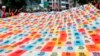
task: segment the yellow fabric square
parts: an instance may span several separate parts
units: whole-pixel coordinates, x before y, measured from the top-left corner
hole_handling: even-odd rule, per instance
[[[87,51],[83,51],[85,52],[76,52],[76,56],[90,56],[90,53]]]

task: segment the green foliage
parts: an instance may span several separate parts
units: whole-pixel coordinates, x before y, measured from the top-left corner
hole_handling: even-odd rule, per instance
[[[38,4],[41,3],[41,0],[32,0],[34,1],[38,3]]]
[[[15,0],[15,2],[20,2],[22,0]]]
[[[11,2],[8,0],[7,3],[4,4],[8,7],[12,6],[11,5]]]

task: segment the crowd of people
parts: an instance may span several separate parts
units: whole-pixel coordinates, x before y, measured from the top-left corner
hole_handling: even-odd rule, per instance
[[[99,9],[100,9],[100,2],[99,2],[95,0],[93,0],[91,3],[96,7]]]
[[[1,4],[0,9],[0,18],[3,18],[13,16],[19,14],[22,10],[22,8],[18,9],[13,8],[5,8],[7,7],[3,5],[3,7]],[[8,9],[8,11],[6,10]]]
[[[91,3],[96,7],[99,9],[100,9],[100,0],[78,0],[78,4],[81,5],[82,5],[86,4]]]
[[[13,16],[16,15],[23,11],[23,7],[22,6],[25,5],[25,2],[23,3],[23,5],[21,6],[20,5],[17,5],[17,3],[14,4],[14,3],[12,5],[14,5],[12,8],[9,8],[3,5],[0,5],[0,18],[10,17],[10,16]],[[95,0],[92,0],[90,3],[92,3],[95,7],[97,7],[98,9],[100,9],[100,2],[97,1]],[[87,4],[88,2],[87,1],[84,1],[84,2],[81,0],[78,1],[78,3],[79,5]],[[32,5],[32,3],[31,3],[32,1],[29,2],[29,0],[26,1],[27,2],[27,5]],[[16,10],[15,7],[19,7]],[[48,6],[48,10],[50,10]],[[15,6],[16,4],[17,6]],[[22,4],[22,3],[19,3]],[[80,2],[81,1],[81,2]],[[14,7],[15,6],[15,7]]]

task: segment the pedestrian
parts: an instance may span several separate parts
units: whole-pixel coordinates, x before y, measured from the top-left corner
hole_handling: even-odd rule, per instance
[[[98,8],[100,11],[100,2]]]
[[[14,10],[15,9],[9,9],[9,16],[14,16],[15,15]]]
[[[17,15],[24,10],[22,9],[24,8],[21,8],[17,10],[16,13]]]
[[[99,8],[99,4],[97,2],[95,5],[96,8]]]
[[[2,18],[5,18],[6,16],[6,6],[2,6]]]
[[[97,1],[93,0],[92,3],[94,5],[97,3],[95,2]]]

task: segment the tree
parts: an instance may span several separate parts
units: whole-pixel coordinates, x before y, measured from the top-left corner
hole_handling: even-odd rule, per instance
[[[37,3],[40,4],[41,2],[41,0],[33,0]]]
[[[79,0],[78,3],[82,4],[80,5],[86,4],[92,1],[93,0]]]

